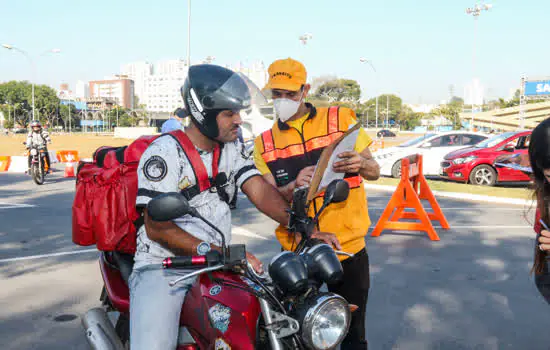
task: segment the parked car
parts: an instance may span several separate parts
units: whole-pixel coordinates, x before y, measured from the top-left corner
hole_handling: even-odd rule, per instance
[[[472,146],[488,138],[488,136],[482,133],[462,131],[451,131],[440,133],[429,133],[395,147],[391,147],[374,152],[373,155],[379,164],[381,169],[381,175],[396,177],[401,177],[401,159],[414,154],[423,154],[423,174],[436,176],[440,174],[440,164],[446,154],[456,150]]]
[[[396,137],[396,134],[389,130],[385,129],[384,129],[377,132],[377,137]]]
[[[441,164],[441,169],[440,176],[455,181],[460,181],[477,185],[483,185],[492,186],[500,182],[526,182],[530,181],[529,176],[520,170],[506,167],[496,168],[493,165],[498,156],[516,154],[527,154],[531,135],[531,131],[523,131],[519,132],[508,132],[494,136],[472,147],[453,152],[446,155],[444,160]]]
[[[14,134],[23,134],[27,133],[27,129],[25,128],[13,128],[12,131]]]

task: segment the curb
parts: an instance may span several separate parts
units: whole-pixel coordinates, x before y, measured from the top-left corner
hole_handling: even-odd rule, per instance
[[[524,206],[533,204],[533,200],[527,200],[516,198],[510,198],[481,195],[462,193],[439,191],[432,191],[435,196],[439,197],[455,199],[466,200],[477,202],[485,202],[494,203],[515,205],[519,205]],[[384,191],[389,192],[394,192],[397,186],[382,185],[364,184],[365,189],[371,189]]]

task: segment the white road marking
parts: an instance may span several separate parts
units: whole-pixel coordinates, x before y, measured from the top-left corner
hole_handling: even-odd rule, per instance
[[[94,248],[95,249],[76,250],[78,251],[63,252],[47,254],[28,256],[13,258],[4,259],[0,259],[0,263],[11,262],[22,261],[27,260],[31,260],[43,258],[47,258],[59,256],[74,255],[93,252],[98,252],[98,250]]]
[[[24,204],[12,203],[0,202],[0,209],[6,209],[25,208],[29,208],[36,207],[36,205]]]
[[[233,226],[232,231],[232,235],[244,236],[245,237],[255,238],[263,240],[270,240],[269,238],[256,234],[245,228],[240,226]]]
[[[4,263],[21,261],[38,259],[55,257],[60,256],[75,255],[88,253],[95,252],[100,252],[94,248],[92,249],[88,249],[72,251],[47,254],[35,255],[4,259],[0,259],[0,263]],[[270,240],[269,238],[262,236],[252,232],[245,228],[238,226],[234,226],[232,230],[232,234],[234,235],[265,240]]]

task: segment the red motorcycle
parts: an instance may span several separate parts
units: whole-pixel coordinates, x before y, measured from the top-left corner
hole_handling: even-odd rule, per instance
[[[308,217],[306,207],[307,189],[296,191],[290,213],[290,230],[301,233],[303,238],[294,252],[284,251],[275,256],[269,265],[268,274],[258,275],[247,261],[245,245],[226,245],[223,233],[191,207],[180,193],[169,193],[156,197],[147,206],[148,213],[154,221],[168,221],[188,214],[202,220],[220,234],[222,239],[222,252],[212,251],[203,256],[186,256],[166,258],[162,267],[171,269],[197,267],[195,271],[169,283],[173,286],[184,280],[196,276],[200,276],[186,296],[181,312],[178,350],[205,349],[333,349],[339,345],[348,332],[352,310],[356,308],[339,295],[319,291],[322,283],[334,283],[342,278],[343,270],[336,253],[350,255],[335,251],[328,245],[310,237],[319,216],[328,204],[345,201],[350,189],[345,181],[337,180],[329,185],[324,195],[324,203],[314,218]],[[104,286],[101,296],[102,307],[92,309],[82,318],[89,344],[95,349],[125,349],[129,347],[129,291],[127,285],[133,262],[132,256],[114,252],[101,252],[100,263]],[[118,319],[113,323],[107,313],[118,312]]]

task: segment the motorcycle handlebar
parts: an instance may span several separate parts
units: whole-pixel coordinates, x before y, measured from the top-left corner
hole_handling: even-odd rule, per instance
[[[206,256],[179,256],[177,257],[172,257],[164,259],[162,264],[164,269],[175,269],[188,267],[205,266],[207,265],[207,261]]]

